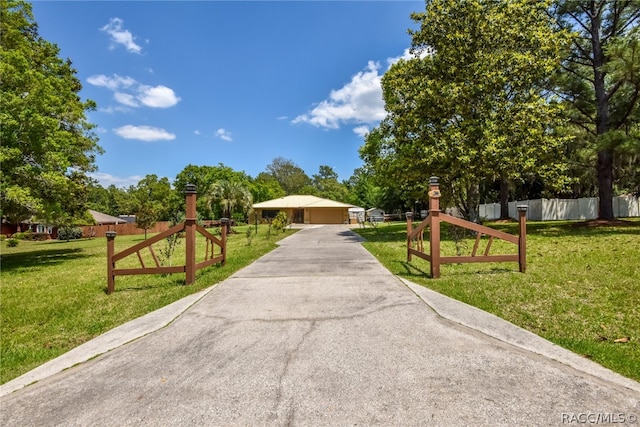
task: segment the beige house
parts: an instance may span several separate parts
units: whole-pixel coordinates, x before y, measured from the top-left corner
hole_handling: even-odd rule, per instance
[[[287,215],[292,223],[315,224],[347,224],[349,221],[349,208],[353,208],[353,205],[343,203],[310,195],[291,195],[280,198],[253,204],[254,214],[259,220],[275,217],[278,211],[284,211]]]

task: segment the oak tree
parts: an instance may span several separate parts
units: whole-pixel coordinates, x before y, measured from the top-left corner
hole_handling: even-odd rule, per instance
[[[361,153],[364,160],[388,179],[402,183],[404,192],[425,195],[429,175],[440,175],[441,183],[468,219],[478,221],[479,185],[483,181],[505,180],[519,180],[529,173],[545,174],[550,182],[560,182],[564,165],[561,154],[566,139],[554,133],[554,124],[560,121],[560,108],[545,92],[546,83],[559,64],[561,51],[567,39],[564,33],[555,31],[547,11],[548,3],[524,1],[498,2],[490,0],[429,0],[425,12],[412,14],[412,18],[421,25],[418,30],[411,31],[413,58],[399,61],[384,75],[382,82],[387,118],[368,135]]]
[[[16,224],[35,215],[51,219],[75,216],[84,212],[76,203],[84,200],[83,194],[89,182],[85,174],[95,169],[95,156],[102,151],[92,130],[96,126],[88,122],[85,112],[95,109],[95,103],[90,100],[82,101],[79,94],[82,87],[70,60],[59,58],[59,47],[40,37],[30,4],[22,1],[0,0],[0,121],[2,125],[0,129],[0,160],[2,167],[0,174],[0,201],[3,216]]]

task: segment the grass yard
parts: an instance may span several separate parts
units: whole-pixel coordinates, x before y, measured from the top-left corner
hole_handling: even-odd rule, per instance
[[[519,273],[517,263],[441,264],[441,279],[430,279],[429,263],[414,256],[411,263],[406,262],[406,224],[382,224],[375,228],[355,230],[368,240],[363,245],[393,273],[426,287],[494,314],[628,377],[640,381],[640,219],[632,219],[627,226],[588,226],[575,222],[528,222],[527,251],[527,273]],[[443,255],[456,255],[459,248],[463,255],[470,255],[475,241],[471,235],[461,236],[461,229],[442,224],[443,241],[442,246]],[[494,240],[490,254],[517,253],[516,245]],[[489,223],[490,227],[513,234],[517,234],[517,223]],[[483,253],[487,240],[484,236],[477,253]],[[428,253],[428,233],[425,232],[425,248]]]
[[[194,285],[184,286],[185,274],[116,276],[114,294],[106,295],[107,277],[106,238],[87,239],[67,242],[54,241],[38,242],[21,241],[17,247],[10,248],[2,241],[1,264],[2,277],[0,289],[0,385],[117,326],[219,282],[276,247],[276,242],[294,232],[289,230],[267,237],[267,227],[258,226],[258,232],[248,246],[247,227],[234,227],[236,233],[229,236],[227,247],[227,263],[225,267],[212,266],[199,270]],[[120,251],[144,240],[144,235],[118,236],[115,240],[115,251]],[[173,256],[173,265],[184,265],[184,238]],[[135,253],[116,264],[119,269],[128,266],[139,267]],[[198,238],[198,261],[204,256],[205,238]],[[164,241],[154,244],[157,255],[165,245]],[[149,255],[144,265],[154,265]]]

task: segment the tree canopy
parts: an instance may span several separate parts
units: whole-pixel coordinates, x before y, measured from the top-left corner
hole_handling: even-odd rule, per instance
[[[280,185],[287,195],[298,194],[306,186],[311,185],[311,180],[302,168],[301,168],[291,160],[280,157],[276,157],[266,168],[266,172],[272,176]]]
[[[383,77],[382,82],[387,118],[367,136],[361,155],[374,171],[392,181],[401,182],[404,192],[425,199],[428,176],[437,174],[466,216],[476,221],[479,201],[478,186],[480,182],[500,178],[507,180],[519,180],[529,173],[546,174],[554,183],[561,180],[563,166],[562,153],[566,139],[556,134],[554,125],[561,123],[560,108],[546,95],[545,84],[559,64],[561,51],[567,39],[564,33],[554,30],[545,2],[497,2],[489,0],[433,0],[428,2],[425,12],[412,14],[412,18],[420,24],[420,29],[411,32],[413,59],[397,61]]]
[[[1,137],[0,158],[2,168],[0,175],[2,214],[15,224],[37,214],[53,221],[84,214],[87,210],[77,204],[82,201],[88,181],[86,173],[95,169],[95,156],[103,151],[97,144],[98,139],[92,130],[95,126],[87,121],[85,112],[95,109],[95,104],[92,100],[81,101],[79,94],[81,86],[70,60],[59,58],[59,47],[40,37],[30,4],[22,1],[0,0],[0,107]]]
[[[566,101],[570,118],[577,134],[575,150],[582,152],[584,157],[592,161],[596,177],[599,201],[599,218],[613,220],[613,192],[615,182],[630,191],[635,183],[636,191],[640,190],[638,182],[624,180],[630,174],[638,176],[638,103],[640,99],[640,32],[638,25],[640,18],[640,0],[617,1],[603,0],[558,0],[552,10],[559,28],[573,32],[572,42],[563,62],[563,69],[556,82],[557,93]],[[622,173],[626,162],[630,165],[624,173],[616,174],[616,166]]]

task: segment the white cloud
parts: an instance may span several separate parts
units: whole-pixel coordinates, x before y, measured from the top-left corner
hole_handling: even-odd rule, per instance
[[[360,137],[364,137],[369,133],[370,129],[368,126],[364,125],[362,126],[358,126],[354,128],[353,127],[353,132],[360,136]]]
[[[355,127],[353,131],[357,134],[363,136],[369,131],[368,125],[376,124],[386,117],[382,93],[381,80],[384,73],[380,74],[381,65],[377,62],[369,61],[366,68],[352,77],[350,82],[346,84],[340,89],[332,90],[328,98],[318,103],[316,107],[307,113],[297,116],[291,123],[307,123],[317,127],[329,129],[338,129],[341,125],[350,124],[364,125]],[[401,56],[386,59],[387,69],[400,60],[407,60],[417,57],[406,48]],[[422,58],[430,54],[432,50],[426,49],[417,55]]]
[[[105,188],[111,185],[121,188],[126,188],[132,185],[135,185],[144,178],[142,176],[136,175],[125,177],[118,177],[110,174],[104,173],[94,172],[96,173],[90,173],[87,175],[98,181],[101,186]]]
[[[119,18],[111,18],[108,24],[100,29],[110,35],[112,44],[110,48],[113,49],[117,43],[124,46],[129,52],[138,53],[142,52],[142,47],[134,42],[134,37],[130,31],[123,29],[123,20]]]
[[[112,78],[101,74],[90,76],[86,81],[94,86],[105,87],[111,90],[117,90],[121,88],[128,88],[137,83],[134,78],[128,77],[124,77],[114,74]]]
[[[338,90],[331,91],[328,99],[324,100],[308,113],[299,116],[294,119],[292,123],[308,123],[318,127],[333,129],[339,128],[341,124],[351,123],[362,124],[368,124],[378,122],[385,117],[384,102],[382,97],[381,80],[382,75],[378,73],[381,65],[370,60],[366,69],[353,76],[351,81]]]
[[[133,139],[145,141],[172,140],[175,139],[176,135],[169,132],[164,129],[148,126],[142,126],[127,125],[114,129],[114,133],[123,138],[128,139]]]
[[[180,100],[180,98],[176,96],[175,92],[171,89],[165,86],[161,85],[153,87],[144,85],[142,85],[138,88],[139,92],[137,98],[141,103],[149,107],[156,108],[167,108],[176,105]]]
[[[137,102],[135,97],[133,95],[121,92],[115,92],[114,95],[114,99],[121,104],[131,107],[139,107],[139,103]]]
[[[163,85],[151,86],[139,83],[133,78],[128,76],[124,77],[115,74],[111,77],[100,74],[91,76],[86,81],[95,86],[104,87],[110,90],[114,91],[114,98],[117,102],[126,106],[136,108],[142,105],[153,108],[168,108],[174,106],[181,100],[172,89]],[[118,109],[113,109],[110,111],[115,111]]]
[[[196,135],[201,135],[201,134],[200,130],[197,129],[192,132]]]
[[[221,128],[216,131],[215,135],[221,139],[227,141],[232,141],[231,133],[226,130],[222,128]]]

